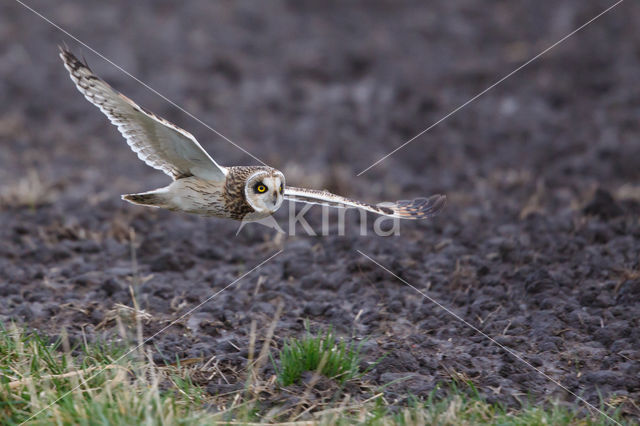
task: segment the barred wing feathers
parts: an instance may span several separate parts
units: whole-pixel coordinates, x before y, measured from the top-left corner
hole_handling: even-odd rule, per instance
[[[356,208],[386,216],[403,219],[425,219],[437,215],[444,207],[446,203],[446,196],[442,195],[434,195],[427,198],[417,198],[413,200],[401,200],[401,201],[381,203],[376,205],[365,203],[344,197],[325,191],[285,186],[284,198],[290,201],[322,205],[339,208]]]
[[[98,107],[118,129],[134,152],[148,165],[164,172],[175,180],[182,177],[195,176],[210,180],[221,181],[225,179],[227,172],[226,168],[219,166],[207,153],[190,133],[144,109],[128,98],[115,90],[91,71],[88,66],[80,61],[68,50],[61,48],[60,56],[74,83],[87,100]]]

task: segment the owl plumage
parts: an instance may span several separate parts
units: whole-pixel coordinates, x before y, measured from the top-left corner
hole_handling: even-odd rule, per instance
[[[258,220],[273,214],[281,205],[284,200],[342,208],[356,208],[391,217],[406,219],[424,219],[439,213],[445,205],[446,197],[439,195],[407,201],[374,205],[343,197],[324,191],[286,186],[283,173],[268,166],[241,166],[223,167],[216,163],[190,133],[144,109],[130,99],[116,91],[92,72],[86,64],[81,62],[68,50],[61,48],[60,56],[74,83],[87,100],[97,106],[119,130],[132,150],[148,165],[164,172],[174,180],[166,187],[143,193],[122,195],[123,199],[135,204],[237,220]]]

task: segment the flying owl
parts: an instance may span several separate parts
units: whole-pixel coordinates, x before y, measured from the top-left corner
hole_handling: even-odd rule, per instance
[[[74,83],[87,100],[97,106],[119,130],[132,150],[148,165],[164,172],[172,178],[173,182],[165,187],[142,193],[122,195],[123,199],[134,204],[244,221],[260,220],[271,215],[278,210],[284,200],[342,208],[356,208],[391,217],[405,219],[424,219],[439,213],[445,205],[446,197],[442,195],[392,203],[369,204],[347,198],[326,191],[286,186],[283,172],[267,166],[238,166],[224,167],[215,162],[190,133],[144,109],[103,81],[69,51],[61,47],[60,56]]]

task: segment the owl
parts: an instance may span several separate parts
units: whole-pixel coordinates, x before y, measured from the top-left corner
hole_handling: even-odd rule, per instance
[[[134,204],[244,221],[260,220],[275,213],[285,200],[341,208],[358,208],[381,215],[404,219],[424,219],[439,213],[445,205],[446,197],[439,195],[392,203],[369,204],[333,194],[327,191],[287,186],[282,172],[268,166],[238,166],[224,167],[215,162],[190,133],[148,111],[117,91],[93,73],[87,65],[79,60],[68,50],[61,48],[60,56],[74,83],[87,100],[99,108],[118,129],[131,148],[144,163],[169,175],[173,180],[168,186],[147,192],[123,195],[122,199]]]

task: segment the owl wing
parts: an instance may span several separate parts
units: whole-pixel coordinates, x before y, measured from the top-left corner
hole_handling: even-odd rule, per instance
[[[403,219],[425,219],[433,216],[439,213],[444,207],[446,203],[446,196],[442,195],[434,195],[427,198],[419,198],[412,200],[406,200],[382,203],[376,205],[365,203],[344,197],[325,191],[285,186],[284,198],[290,201],[322,205],[339,208],[356,208],[391,217]]]
[[[137,153],[138,157],[148,165],[160,170],[175,179],[194,175],[205,179],[217,181],[224,180],[228,170],[216,163],[190,133],[142,108],[125,96],[115,90],[91,71],[87,65],[81,62],[70,52],[60,47],[60,56],[74,83],[87,100],[97,106],[119,130],[132,150]]]

